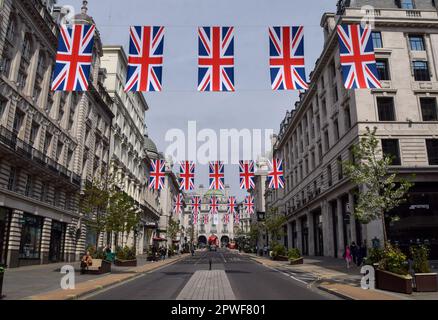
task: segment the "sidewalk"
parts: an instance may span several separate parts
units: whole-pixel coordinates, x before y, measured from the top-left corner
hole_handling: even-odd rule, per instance
[[[359,267],[353,266],[347,270],[344,260],[327,257],[305,257],[303,265],[290,266],[289,262],[274,261],[266,257],[260,257],[253,254],[247,254],[241,253],[249,256],[251,259],[268,267],[273,268],[292,276],[295,280],[306,282],[309,287],[315,286],[319,289],[349,300],[438,300],[438,293],[414,293],[410,295],[401,294],[378,290],[363,290],[360,286],[361,276]]]
[[[186,255],[169,258],[163,261],[153,262],[148,262],[144,256],[137,257],[138,266],[134,268],[123,268],[112,265],[112,271],[110,274],[98,275],[80,274],[80,266],[79,262],[71,263],[61,263],[46,265],[42,265],[12,269],[8,269],[5,274],[3,288],[3,294],[6,295],[5,300],[18,300],[22,299],[39,300],[57,300],[76,299],[79,297],[118,283],[128,280],[141,274],[150,272],[161,267],[174,263],[187,256]],[[76,288],[73,290],[64,290],[60,289],[60,284],[61,278],[66,275],[60,273],[60,268],[65,265],[72,265],[75,269],[75,276]]]

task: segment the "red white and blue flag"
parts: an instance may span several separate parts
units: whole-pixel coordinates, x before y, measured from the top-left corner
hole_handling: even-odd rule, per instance
[[[165,161],[163,160],[151,160],[150,172],[149,185],[149,189],[161,190],[164,189],[165,179]]]
[[[223,223],[225,224],[229,224],[230,222],[230,216],[229,214],[225,214],[223,218]]]
[[[210,198],[209,213],[213,215],[218,214],[219,208],[219,202],[217,197],[213,196]]]
[[[373,43],[371,35],[372,33],[371,28],[363,28],[358,24],[353,24],[349,25],[339,25],[337,29],[340,51],[340,59],[345,88],[348,89],[364,89],[381,88],[381,84],[379,79],[376,62]]]
[[[204,215],[204,223],[206,226],[209,222],[209,216],[208,215]]]
[[[173,213],[177,215],[182,214],[184,204],[183,203],[183,198],[182,194],[179,194],[174,197],[174,204]]]
[[[198,223],[198,214],[193,213],[192,216],[192,223],[195,225],[199,224]]]
[[[223,162],[219,161],[209,162],[209,189],[212,190],[223,190],[225,189],[224,166]]]
[[[236,214],[236,209],[237,205],[236,198],[232,196],[228,198],[227,210],[227,214]]]
[[[197,215],[198,214],[200,213],[201,207],[201,197],[197,196],[193,196],[192,199],[192,204],[191,202],[192,208],[192,213]]]
[[[246,196],[243,204],[245,208],[246,213],[250,214],[254,214],[254,197],[252,196]]]
[[[240,184],[240,189],[245,190],[255,189],[255,185],[254,178],[255,174],[254,169],[254,161],[241,161],[239,162]]]
[[[88,81],[90,73],[92,61],[92,56],[94,41],[95,25],[77,25],[69,26],[61,25],[58,41],[58,47],[52,85],[52,91],[87,91],[89,86]]]
[[[189,191],[196,189],[195,188],[194,184],[195,178],[195,163],[190,161],[182,161],[184,162],[180,162],[180,175],[179,180],[180,190]]]
[[[125,89],[126,92],[139,92],[162,91],[162,85],[163,60],[164,40],[164,27],[154,26],[134,26],[130,28],[130,44],[128,62],[128,66],[127,79]]]
[[[198,91],[235,91],[234,82],[234,27],[223,27],[216,26],[212,27],[198,27],[199,49],[198,56]]]
[[[269,188],[274,189],[283,189],[285,185],[284,176],[283,165],[282,160],[274,159],[273,158],[273,162],[269,161],[269,163],[271,170],[268,174],[268,182]]]
[[[239,224],[240,222],[240,214],[235,214],[234,217],[234,224]]]
[[[287,26],[283,27],[269,27],[270,49],[270,62],[271,84],[273,90],[305,90],[309,87],[306,81],[304,49],[304,28],[301,26],[294,27]]]

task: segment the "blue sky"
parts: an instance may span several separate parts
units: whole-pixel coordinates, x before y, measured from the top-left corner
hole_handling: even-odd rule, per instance
[[[334,12],[336,8],[336,0],[309,0],[305,1],[289,0],[95,0],[89,0],[89,15],[93,17],[105,45],[123,45],[127,49],[129,37],[129,25],[162,25],[166,26],[163,80],[163,92],[144,94],[151,110],[147,114],[149,134],[162,152],[169,145],[163,140],[168,129],[177,128],[187,131],[187,121],[196,120],[199,129],[208,128],[219,131],[219,129],[274,129],[276,133],[287,110],[291,110],[297,98],[297,92],[274,92],[270,89],[268,40],[267,27],[277,25],[303,25],[305,29],[306,73],[310,74],[323,46],[323,33],[319,25],[323,12]],[[211,25],[235,26],[235,93],[197,93],[197,27]],[[242,198],[245,194],[239,190],[238,179],[238,166],[226,166],[226,184],[230,185],[234,194]],[[198,166],[196,184],[208,185],[207,166]],[[82,0],[60,0],[59,5],[73,5],[79,13]]]

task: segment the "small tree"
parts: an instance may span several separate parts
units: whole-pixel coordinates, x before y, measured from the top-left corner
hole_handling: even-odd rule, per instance
[[[181,230],[180,223],[179,221],[175,220],[171,217],[169,218],[169,222],[167,230],[168,234],[171,239],[172,240],[176,240],[176,238],[178,234]]]
[[[376,136],[377,127],[372,132],[368,126],[366,132],[358,144],[354,146],[352,152],[355,160],[343,163],[346,174],[352,181],[359,186],[360,190],[357,194],[357,203],[355,207],[355,215],[361,223],[367,224],[375,220],[381,220],[383,225],[383,231],[385,246],[387,242],[387,235],[385,219],[385,215],[390,211],[406,201],[406,196],[413,183],[402,179],[397,179],[397,173],[390,173],[389,170],[394,158],[386,155],[379,156],[382,152],[379,147],[379,141]]]
[[[98,244],[101,233],[106,229],[107,219],[107,209],[109,197],[109,192],[107,187],[107,183],[106,179],[96,179],[91,183],[87,183],[83,192],[80,198],[80,208],[86,217],[86,223],[88,227],[96,233],[96,248],[98,248]]]
[[[271,237],[272,241],[274,244],[278,243],[278,238],[284,236],[284,231],[283,227],[287,222],[287,218],[283,215],[278,214],[278,208],[270,208],[268,211],[264,222],[262,222],[262,227]]]

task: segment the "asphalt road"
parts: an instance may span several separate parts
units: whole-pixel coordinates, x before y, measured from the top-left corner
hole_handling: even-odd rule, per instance
[[[195,256],[186,258],[174,264],[136,278],[128,282],[117,285],[85,298],[92,300],[175,300],[178,295],[192,276],[196,270],[209,270],[209,260],[212,259],[212,269],[225,271],[237,300],[319,300],[338,299],[333,296],[317,289],[310,289],[302,282],[296,280],[278,271],[265,267],[242,255],[226,250],[219,250],[215,252],[197,252]]]

